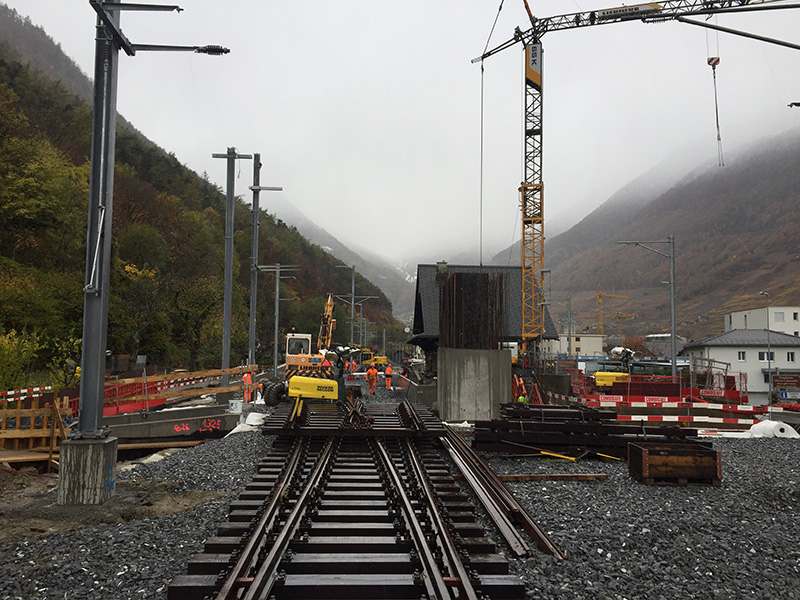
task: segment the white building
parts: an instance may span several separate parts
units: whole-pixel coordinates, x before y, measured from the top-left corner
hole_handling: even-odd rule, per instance
[[[606,356],[603,350],[604,336],[599,334],[594,334],[580,333],[572,332],[571,341],[566,333],[559,334],[559,340],[544,340],[541,346],[543,353],[551,355],[569,355],[570,345],[571,347],[571,356]]]
[[[739,329],[760,329],[774,331],[800,337],[800,306],[767,306],[754,309],[733,312],[724,316],[724,328],[725,332]],[[767,310],[769,314],[769,321],[767,324]]]
[[[684,354],[688,356],[693,363],[695,359],[708,359],[730,364],[730,371],[746,373],[747,377],[747,387],[751,405],[762,405],[767,403],[769,384],[768,374],[771,368],[772,375],[800,375],[800,337],[779,332],[762,329],[735,329],[697,341],[689,342],[684,348]],[[768,357],[768,346],[771,355]]]

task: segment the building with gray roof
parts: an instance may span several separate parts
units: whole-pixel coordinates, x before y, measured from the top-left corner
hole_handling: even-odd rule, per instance
[[[800,337],[766,329],[734,329],[696,341],[689,341],[682,352],[690,358],[691,364],[695,364],[710,360],[729,364],[732,371],[739,371],[747,376],[747,390],[752,404],[766,404],[768,399],[770,369],[774,378],[779,375],[800,375]]]

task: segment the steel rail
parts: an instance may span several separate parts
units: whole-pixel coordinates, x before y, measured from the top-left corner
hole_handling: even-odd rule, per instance
[[[242,600],[254,600],[266,596],[265,591],[271,590],[279,576],[277,568],[282,557],[286,551],[299,524],[309,502],[311,494],[318,486],[327,467],[335,453],[334,444],[338,441],[334,438],[329,438],[326,444],[319,454],[313,469],[304,483],[303,489],[299,496],[280,533],[262,562],[247,591]]]
[[[459,457],[464,457],[464,462],[468,461],[470,471],[474,474],[474,479],[481,482],[481,488],[485,489],[494,497],[496,502],[504,507],[508,517],[513,518],[537,544],[539,550],[562,559],[566,559],[567,555],[557,547],[547,534],[533,519],[530,515],[519,503],[493,471],[449,426],[445,426],[448,435],[442,440],[450,447],[458,447]]]
[[[411,427],[417,431],[424,431],[425,426],[420,417],[409,401],[406,398],[398,407],[398,411],[402,412],[405,411],[406,416],[409,418]]]
[[[451,596],[443,576],[437,564],[436,559],[427,541],[425,533],[417,516],[413,505],[403,485],[402,479],[382,440],[376,443],[378,455],[383,463],[384,468],[394,487],[403,510],[407,523],[424,570],[423,575],[424,584],[427,591],[428,598],[439,600],[450,600]]]
[[[439,533],[439,537],[450,571],[457,579],[456,584],[460,592],[459,599],[464,598],[470,600],[479,600],[479,597],[473,586],[458,549],[452,537],[444,517],[436,500],[436,492],[432,487],[426,469],[416,451],[416,447],[409,439],[403,439],[406,455],[418,483],[424,493],[424,497],[433,525]]]
[[[451,439],[448,431],[448,436],[441,440],[443,445],[456,465],[463,475],[468,484],[485,509],[489,517],[514,554],[519,557],[524,557],[532,555],[530,549],[509,518],[505,507],[499,506],[496,498],[487,488],[475,472],[475,469],[468,464],[468,460],[462,453],[461,449],[455,440]]]
[[[275,484],[268,504],[254,529],[254,533],[247,542],[235,565],[231,569],[222,587],[216,596],[217,600],[226,600],[232,597],[242,585],[256,558],[264,545],[265,539],[274,523],[286,492],[291,481],[298,469],[298,465],[302,468],[301,459],[305,456],[309,441],[306,437],[295,444],[293,451],[283,470],[279,479]]]
[[[303,406],[303,402],[302,398],[298,397],[294,402],[291,414],[289,417],[288,424],[289,428],[297,427],[300,421],[300,417],[302,413]]]

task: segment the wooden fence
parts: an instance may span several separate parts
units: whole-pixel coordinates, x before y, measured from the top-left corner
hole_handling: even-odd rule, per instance
[[[48,473],[53,466],[57,466],[54,456],[58,449],[59,439],[66,439],[67,433],[63,424],[63,416],[71,413],[68,398],[52,403],[47,403],[40,408],[38,399],[32,400],[30,408],[21,408],[21,402],[0,402],[0,462],[14,463],[19,462],[35,462],[48,461]]]

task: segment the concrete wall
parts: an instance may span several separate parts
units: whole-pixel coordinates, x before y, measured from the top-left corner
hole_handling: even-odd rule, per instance
[[[437,415],[441,414],[438,402],[437,386],[437,382],[425,384],[418,384],[407,379],[407,386],[404,393],[404,398],[410,402],[424,405]]]
[[[499,404],[511,401],[511,354],[509,350],[475,350],[439,348],[437,372],[438,380],[437,390],[439,415],[444,421],[465,421],[500,419]]]

